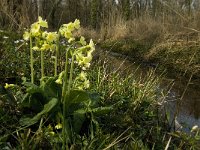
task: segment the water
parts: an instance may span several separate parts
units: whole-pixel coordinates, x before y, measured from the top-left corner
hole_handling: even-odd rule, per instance
[[[200,88],[197,88],[198,82],[197,83],[193,83],[189,82],[189,79],[180,77],[172,77],[174,78],[165,77],[160,85],[160,88],[166,90],[170,89],[165,99],[163,104],[170,115],[169,120],[170,125],[173,121],[175,114],[177,113],[175,121],[175,130],[181,130],[186,132],[190,132],[191,128],[196,125],[200,126]],[[109,53],[108,58],[109,56],[109,61],[111,61],[114,67],[117,68],[130,68],[130,70],[135,71],[137,68],[137,73],[138,71],[141,76],[145,75],[147,71],[151,68],[152,69],[154,69],[156,65],[141,62],[140,64],[141,64],[139,68],[138,69],[139,64],[134,62],[134,59],[128,59],[125,56],[114,53]],[[173,83],[173,86],[169,87],[169,83]]]
[[[191,82],[187,81],[180,81],[180,79],[176,79],[174,83],[175,83],[170,92],[167,99],[167,107],[170,112],[172,119],[173,117],[175,112],[174,110],[180,109],[178,114],[176,118],[176,121],[183,127],[178,129],[188,132],[190,132],[191,128],[196,125],[198,125],[200,128],[200,89],[196,88],[198,87],[194,85],[198,83],[192,84]],[[188,86],[186,85],[189,83],[190,83]]]

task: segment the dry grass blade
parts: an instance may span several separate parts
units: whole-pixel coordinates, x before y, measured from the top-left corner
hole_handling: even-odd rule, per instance
[[[171,140],[171,135],[170,137],[167,144],[165,148],[165,150],[168,150]]]
[[[121,135],[120,135],[111,143],[105,148],[102,150],[106,150],[112,147],[121,141],[129,137],[129,135],[124,137],[121,139],[120,138],[132,127],[127,128]]]

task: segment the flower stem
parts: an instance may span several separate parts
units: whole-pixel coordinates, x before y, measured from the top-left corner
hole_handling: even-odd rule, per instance
[[[58,37],[56,44],[56,50],[55,59],[55,63],[54,66],[55,64],[54,76],[57,76],[57,70],[58,64],[59,50],[59,34]]]
[[[62,103],[64,101],[64,97],[66,94],[68,79],[68,51],[67,49],[66,55],[65,68],[64,76],[64,80],[62,90]]]
[[[41,79],[43,79],[44,75],[44,52],[45,51],[41,50]]]
[[[66,57],[65,68],[64,79],[62,91],[62,97],[61,101],[63,104],[63,122],[61,123],[63,123],[62,127],[63,125],[62,132],[63,137],[62,148],[63,150],[68,149],[68,146],[65,144],[69,142],[66,141],[68,137],[68,133],[66,127],[67,123],[66,116],[66,104],[65,97],[67,88],[68,78],[68,52],[69,52],[67,49],[66,53]]]
[[[76,55],[72,54],[72,58],[71,62],[70,73],[68,86],[68,90],[66,91],[70,91],[71,89],[72,79],[73,75],[74,63],[74,56]]]
[[[32,43],[32,38],[30,34],[30,60],[31,74],[31,83],[34,83],[34,74],[33,61],[33,56]]]
[[[70,142],[71,136],[70,132],[70,128],[67,118],[66,114],[68,105],[70,100],[68,96],[69,96],[71,89],[72,79],[73,75],[74,63],[74,54],[72,55],[72,59],[70,69],[70,74],[68,84],[67,83],[67,72],[68,74],[67,69],[66,65],[67,67],[68,65],[68,53],[67,51],[66,58],[65,75],[65,81],[64,83],[65,85],[63,89],[64,90],[63,101],[63,128],[62,132],[63,136],[63,149],[68,149],[68,142]],[[67,87],[67,92],[66,90]]]

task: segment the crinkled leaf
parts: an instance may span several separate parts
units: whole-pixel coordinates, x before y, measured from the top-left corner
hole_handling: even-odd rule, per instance
[[[94,116],[100,116],[104,114],[106,114],[113,110],[113,107],[111,106],[107,107],[103,107],[93,108],[92,110],[92,114],[93,112]]]
[[[73,112],[77,110],[85,107],[85,105],[86,104],[82,103],[90,100],[89,94],[87,92],[79,90],[73,90],[67,95],[66,96],[66,113],[68,116],[72,114]]]
[[[86,115],[86,113],[85,109],[80,109],[76,111],[73,113],[73,118],[72,123],[74,132],[78,134],[79,133],[86,118],[85,113]]]
[[[41,91],[40,87],[32,83],[28,82],[24,82],[23,85],[27,87],[26,88],[27,93],[33,94],[31,93],[41,92]]]
[[[98,93],[91,93],[89,94],[90,100],[91,101],[87,101],[86,104],[88,107],[94,108],[99,106],[99,103],[101,99]]]
[[[22,101],[20,105],[21,107],[30,109],[35,112],[38,112],[42,110],[45,100],[44,95],[43,97],[42,93],[34,93],[32,94],[26,93],[24,96]]]
[[[45,105],[43,93],[40,87],[32,83],[28,82],[23,82],[23,85],[26,86],[26,92],[27,92],[24,96],[21,102],[21,107],[26,107],[31,108],[31,106],[33,110],[42,110],[39,108],[44,107],[40,105],[43,103],[44,103]]]
[[[78,103],[84,102],[90,100],[90,96],[89,95],[86,91],[78,90],[71,90],[69,94],[66,98],[67,98],[67,104]]]
[[[61,94],[61,87],[55,82],[57,79],[57,77],[47,77],[45,78],[44,78],[40,86],[40,87],[42,90],[45,96],[45,97],[50,98],[55,97],[59,97]]]
[[[20,124],[23,126],[29,126],[34,124],[38,122],[41,118],[41,117],[49,112],[55,107],[58,102],[58,99],[54,98],[52,98],[46,105],[45,103],[43,110],[32,118],[27,118],[29,117],[23,118],[20,119]]]

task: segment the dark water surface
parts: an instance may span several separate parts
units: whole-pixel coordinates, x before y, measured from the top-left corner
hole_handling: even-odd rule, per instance
[[[176,79],[168,97],[167,106],[169,106],[168,108],[171,113],[171,116],[174,116],[174,111],[178,109],[177,119],[176,117],[177,122],[181,125],[183,130],[187,132],[189,132],[191,128],[195,125],[198,125],[200,128],[200,90],[198,87],[193,84],[197,84],[199,83],[195,83],[189,82],[189,79],[185,79],[185,81],[180,81],[180,79]]]

